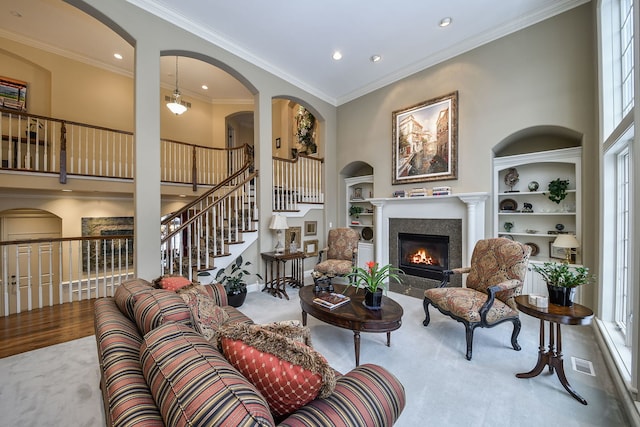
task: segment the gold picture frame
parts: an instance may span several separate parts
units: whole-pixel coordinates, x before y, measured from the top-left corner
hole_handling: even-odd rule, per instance
[[[309,256],[309,257],[318,255],[318,243],[319,243],[318,239],[313,239],[315,240],[306,240],[304,243],[304,251],[305,255]]]
[[[285,250],[289,252],[297,252],[301,247],[301,234],[302,228],[299,226],[289,227],[289,228],[285,230]],[[295,250],[291,250],[291,242],[295,243]]]
[[[305,236],[313,236],[317,235],[317,221],[306,221],[304,222]]]
[[[393,130],[392,153],[393,164],[392,171],[392,185],[411,183],[457,179],[458,98],[458,91],[420,103],[392,113],[392,126]]]

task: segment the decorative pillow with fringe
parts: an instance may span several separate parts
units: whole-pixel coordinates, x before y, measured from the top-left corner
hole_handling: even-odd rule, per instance
[[[223,324],[229,320],[229,316],[222,307],[216,305],[214,300],[209,295],[196,292],[179,292],[179,294],[190,309],[196,329],[209,341],[213,341],[215,346],[217,331]]]
[[[226,359],[261,392],[267,401],[273,414],[278,418],[283,417],[303,406],[317,397],[325,398],[333,392],[336,382],[334,370],[329,366],[325,358],[306,344],[269,329],[270,328],[297,330],[306,329],[290,325],[272,326],[233,323],[222,326],[218,331],[219,346]]]

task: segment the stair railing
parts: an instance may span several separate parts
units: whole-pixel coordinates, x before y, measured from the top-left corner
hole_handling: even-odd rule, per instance
[[[324,159],[300,154],[293,159],[288,159],[273,157],[273,169],[272,176],[273,181],[272,204],[273,211],[297,211],[299,203],[318,204],[324,203],[323,180],[323,172],[322,167]]]

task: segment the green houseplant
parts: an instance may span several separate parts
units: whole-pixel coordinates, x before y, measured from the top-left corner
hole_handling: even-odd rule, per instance
[[[532,264],[534,271],[541,275],[547,284],[550,302],[555,304],[567,306],[573,305],[573,300],[575,296],[576,287],[590,283],[593,278],[589,273],[588,267],[571,267],[565,263],[546,262],[541,266],[537,264]]]
[[[252,274],[245,268],[252,264],[248,261],[244,262],[241,255],[235,259],[233,263],[225,269],[218,271],[216,278],[216,282],[220,283],[224,286],[227,293],[228,301],[229,305],[236,307],[240,307],[246,299],[247,289],[246,279],[243,277]],[[262,280],[261,275],[256,273],[255,276]]]
[[[351,205],[349,209],[349,214],[350,216],[354,216],[357,218],[359,218],[359,216],[363,211],[364,210],[362,206],[355,205]]]
[[[365,289],[365,305],[369,308],[378,308],[381,306],[382,292],[387,289],[389,281],[394,280],[398,283],[402,283],[398,274],[403,274],[403,271],[389,264],[380,267],[375,261],[370,261],[366,263],[367,269],[354,266],[351,273],[347,276],[349,279],[349,286],[356,286],[356,290],[361,287]]]
[[[567,197],[567,191],[569,184],[569,180],[563,180],[558,178],[548,183],[548,198],[552,201],[558,204]]]

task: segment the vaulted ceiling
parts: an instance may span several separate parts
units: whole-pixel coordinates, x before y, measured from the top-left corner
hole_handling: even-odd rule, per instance
[[[503,36],[585,3],[590,0],[394,0],[349,0],[293,1],[227,0],[201,1],[167,0],[127,0],[131,3],[206,39],[334,105],[339,105],[419,71]],[[6,37],[124,73],[133,74],[133,48],[105,26],[61,0],[3,0],[0,5],[0,37]],[[183,92],[211,99],[251,99],[247,90],[225,73],[199,61],[186,59],[180,63],[180,86]],[[175,63],[170,57],[162,60],[162,81],[168,88],[173,85]],[[443,28],[439,24],[443,18],[451,18],[451,24]],[[341,51],[342,60],[331,59],[335,51]],[[119,61],[113,58],[116,51],[125,57]],[[375,54],[382,58],[376,62],[370,60]],[[210,86],[206,92],[201,87],[202,83]]]

